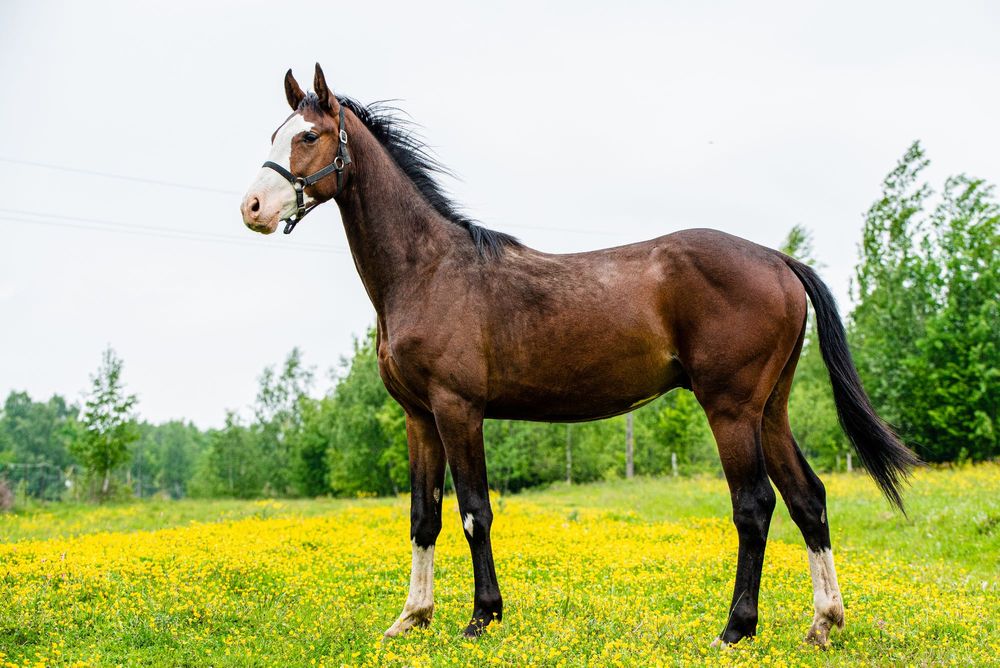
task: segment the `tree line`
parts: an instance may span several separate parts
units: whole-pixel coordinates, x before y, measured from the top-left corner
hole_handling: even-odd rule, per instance
[[[336,371],[333,388],[314,397],[315,374],[296,347],[280,365],[263,370],[255,403],[243,414],[228,412],[223,428],[202,430],[190,423],[175,421],[155,425],[138,419],[136,398],[124,391],[122,362],[110,348],[105,352],[82,407],[58,396],[35,402],[25,392],[10,392],[0,415],[0,479],[21,496],[49,500],[163,495],[172,497],[349,496],[397,494],[409,488],[404,412],[386,393],[378,374],[374,330],[368,330]],[[998,455],[997,409],[1000,398],[1000,267],[999,210],[992,185],[963,175],[947,179],[937,194],[921,176],[929,163],[920,144],[915,142],[883,181],[880,196],[866,213],[851,293],[854,305],[847,319],[850,342],[866,388],[879,411],[928,462],[991,459]],[[624,476],[626,416],[591,423],[555,424],[491,420],[483,426],[492,485],[507,492],[558,481],[583,482]],[[633,412],[631,419],[633,469],[638,476],[719,470],[714,441],[703,413],[691,392],[676,390]],[[844,468],[850,450],[838,424],[827,374],[810,320],[790,400],[791,427],[802,450],[818,469]],[[810,232],[798,225],[790,231],[782,251],[816,265]]]

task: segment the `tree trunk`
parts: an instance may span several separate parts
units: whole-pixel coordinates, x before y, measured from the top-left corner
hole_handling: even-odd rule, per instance
[[[102,501],[106,499],[108,494],[110,483],[110,470],[106,470],[104,474],[101,490],[101,499]]]

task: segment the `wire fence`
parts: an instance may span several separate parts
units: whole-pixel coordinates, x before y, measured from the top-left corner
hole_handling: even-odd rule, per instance
[[[49,462],[7,462],[0,465],[0,479],[5,479],[18,501],[25,502],[28,498],[50,500],[58,500],[73,492],[81,473],[76,465],[70,465],[64,468]]]

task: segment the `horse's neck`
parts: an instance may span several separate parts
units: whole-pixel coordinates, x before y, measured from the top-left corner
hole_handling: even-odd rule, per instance
[[[434,211],[374,137],[356,122],[358,129],[351,133],[352,174],[347,188],[337,200],[356,267],[376,310],[382,315],[387,304],[401,287],[419,280],[421,274],[432,269],[454,238],[451,226]]]

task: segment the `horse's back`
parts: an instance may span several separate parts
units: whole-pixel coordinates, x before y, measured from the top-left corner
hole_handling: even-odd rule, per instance
[[[623,412],[674,387],[689,385],[688,369],[701,369],[706,356],[736,366],[776,348],[793,346],[804,317],[804,293],[778,253],[748,241],[713,230],[687,230],[643,242],[593,252],[553,255],[520,248],[495,266],[481,302],[483,347],[488,364],[491,415],[532,419],[583,419]]]

